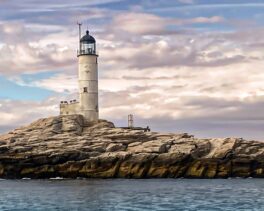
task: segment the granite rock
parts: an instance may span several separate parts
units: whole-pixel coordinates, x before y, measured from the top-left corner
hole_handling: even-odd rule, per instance
[[[138,130],[119,128],[115,127],[113,123],[103,120],[96,122],[86,122],[81,115],[69,115],[67,116],[59,116],[41,119],[27,126],[16,129],[6,134],[0,136],[0,178],[45,178],[56,177],[75,178],[79,177],[90,178],[210,178],[245,177],[264,177],[264,143],[255,141],[247,141],[240,138],[210,139],[199,139],[185,133],[181,134],[149,132]]]

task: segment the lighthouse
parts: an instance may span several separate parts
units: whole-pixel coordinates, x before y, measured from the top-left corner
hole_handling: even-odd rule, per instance
[[[90,121],[94,121],[98,120],[98,59],[97,61],[98,56],[96,53],[96,40],[89,33],[89,31],[86,31],[86,35],[80,39],[80,48],[78,54],[79,72],[78,70],[79,80],[79,92],[80,108],[80,112],[86,119]]]
[[[79,49],[77,53],[78,61],[78,74],[79,96],[79,103],[75,100],[69,101],[71,102],[65,101],[61,101],[60,108],[60,115],[64,115],[79,114],[83,115],[87,121],[97,121],[99,117],[98,96],[98,57],[96,49],[96,41],[94,37],[90,35],[89,31],[87,30],[84,36],[80,36],[79,43]]]

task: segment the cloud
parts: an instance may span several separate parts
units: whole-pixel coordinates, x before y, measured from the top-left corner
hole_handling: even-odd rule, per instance
[[[264,7],[264,3],[260,2],[254,2],[250,3],[246,2],[239,2],[241,3],[236,2],[232,1],[234,2],[226,3],[218,3],[210,2],[209,4],[205,3],[201,3],[185,5],[171,5],[168,7],[160,7],[152,8],[151,11],[154,12],[173,12],[182,11],[187,12],[194,11],[198,11],[199,13],[206,12],[213,10],[222,9],[233,10],[234,8],[241,9],[245,8],[250,9],[262,8]],[[239,12],[239,10],[236,11]]]
[[[138,42],[125,42],[121,45],[117,46],[111,46],[103,48],[100,53],[106,63],[120,69],[124,68],[137,69],[144,69],[152,67],[179,67],[183,66],[200,67],[208,67],[227,66],[231,64],[242,63],[246,63],[249,58],[243,54],[243,50],[238,48],[236,49],[231,46],[225,45],[229,42],[228,40],[221,42],[213,38],[214,35],[208,36],[183,35],[167,35],[165,40],[163,37],[146,38],[143,43],[142,40]]]
[[[0,37],[3,43],[0,48],[3,56],[0,68],[2,74],[14,74],[26,72],[31,73],[38,71],[44,71],[52,69],[56,71],[60,71],[64,69],[67,71],[73,72],[74,66],[75,49],[77,48],[76,36],[77,38],[77,29],[74,34],[65,26],[42,24],[29,23],[25,24],[22,22],[3,22],[0,26]],[[153,15],[142,13],[132,13],[126,14],[120,13],[112,20],[111,29],[107,30],[101,34],[103,36],[107,35],[116,34],[120,37],[127,36],[126,33],[143,34],[159,34],[163,31],[166,33],[172,33],[165,28],[169,24],[165,22],[167,21],[172,24],[211,22],[222,21],[221,17],[204,18],[200,17],[188,20],[170,20]],[[104,18],[104,11],[95,10],[95,14],[97,18]],[[154,48],[161,47],[166,51],[166,42],[158,42],[159,46],[153,46]],[[94,14],[88,14],[88,15],[92,19]],[[150,24],[154,22],[156,24]],[[176,34],[181,32],[175,32]]]
[[[167,28],[169,26],[179,26],[193,24],[207,23],[205,24],[221,23],[226,20],[222,17],[218,16],[206,17],[199,17],[187,19],[170,18],[166,18],[151,14],[146,13],[134,12],[128,13],[121,13],[117,15],[113,18],[113,22],[109,28],[113,30],[118,32],[120,30],[125,32],[137,34],[141,35],[148,34],[161,34],[161,31],[165,31],[170,32]]]
[[[0,100],[0,114],[2,118],[2,120],[0,124],[0,131],[3,132],[8,131],[25,124],[28,124],[33,121],[41,117],[45,117],[54,115],[58,115],[58,104],[57,102],[60,96],[56,97],[58,98],[53,97],[46,100],[42,102],[26,101]]]
[[[1,75],[9,75],[21,73],[33,73],[53,70],[71,72],[75,71],[73,66],[76,59],[76,52],[78,44],[78,34],[77,21],[87,23],[87,18],[91,22],[98,19],[103,19],[112,14],[105,9],[95,8],[88,10],[80,10],[74,7],[69,8],[70,2],[64,2],[66,6],[62,8],[62,3],[57,2],[53,4],[45,1],[38,2],[37,8],[45,9],[45,7],[40,7],[42,4],[48,7],[54,7],[54,9],[46,8],[49,11],[35,12],[31,4],[35,5],[35,3],[31,1],[27,1],[22,4],[13,5],[14,2],[10,2],[6,5],[6,9],[16,7],[16,15],[19,17],[12,17],[11,20],[2,19],[0,23],[0,52],[2,56],[0,66]],[[94,1],[88,2],[79,1],[75,4],[82,8],[82,4],[89,5],[95,5],[110,2],[117,2],[115,1]],[[94,28],[91,23],[89,27]]]
[[[72,75],[58,74],[50,78],[39,80],[35,81],[30,84],[31,85],[29,86],[42,88],[54,91],[58,93],[65,93],[72,94],[78,92],[78,82],[77,71],[75,75]]]
[[[220,23],[225,21],[226,20],[222,17],[218,16],[214,16],[210,17],[199,17],[184,21],[183,22],[182,24],[186,24],[191,23],[189,24],[202,23]]]
[[[0,26],[0,36],[2,44],[1,43],[0,52],[2,56],[0,66],[1,74],[12,74],[30,72],[42,71],[46,71],[52,69],[58,69],[62,68],[71,64],[73,59],[73,50],[70,49],[68,45],[64,44],[67,42],[66,38],[63,42],[59,37],[61,35],[54,36],[52,30],[47,31],[46,33],[40,32],[35,32],[31,29],[26,28],[24,24],[20,23],[2,23]],[[53,37],[53,42],[47,41]]]
[[[178,0],[178,2],[186,4],[194,4],[194,0]]]
[[[163,29],[166,25],[166,19],[164,19],[155,15],[142,13],[122,13],[115,16],[112,23],[111,28],[118,30],[121,30],[132,33],[143,34],[147,32],[151,32],[155,31],[157,32]]]

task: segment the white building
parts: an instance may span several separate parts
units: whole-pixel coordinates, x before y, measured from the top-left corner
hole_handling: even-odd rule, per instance
[[[96,52],[96,40],[89,33],[87,30],[85,35],[80,39],[80,48],[78,52],[78,59],[79,67],[78,73],[79,81],[78,79],[79,85],[79,102],[74,100],[69,102],[63,100],[60,105],[60,115],[80,114],[84,116],[87,121],[97,121],[99,117],[98,96],[98,56]]]

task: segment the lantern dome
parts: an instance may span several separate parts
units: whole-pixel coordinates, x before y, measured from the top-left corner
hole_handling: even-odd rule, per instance
[[[86,32],[86,35],[83,36],[80,41],[82,43],[88,43],[86,44],[92,43],[96,43],[96,41],[94,37],[90,35],[88,29]]]

